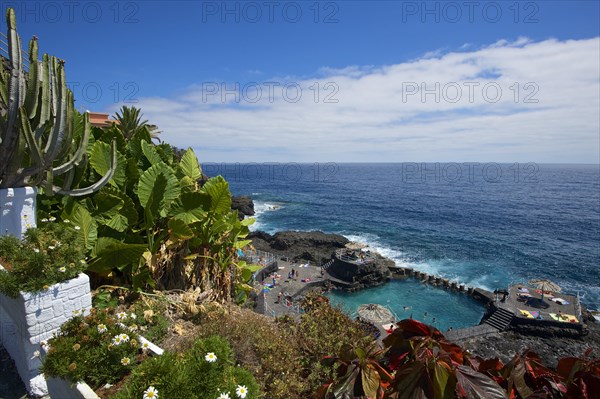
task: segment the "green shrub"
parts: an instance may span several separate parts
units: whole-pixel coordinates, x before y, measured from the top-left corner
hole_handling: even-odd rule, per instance
[[[269,399],[301,399],[313,397],[322,383],[330,377],[334,370],[321,364],[322,357],[336,355],[345,343],[372,342],[371,336],[340,310],[332,307],[326,301],[313,307],[297,321],[289,317],[280,318],[275,322],[271,318],[257,314],[249,310],[235,307],[210,309],[199,315],[196,321],[199,325],[199,335],[206,337],[216,334],[225,337],[230,343],[236,354],[236,360],[239,364],[252,372]]]
[[[53,218],[49,220],[44,219],[38,228],[28,228],[23,241],[13,236],[0,236],[0,264],[6,269],[0,272],[0,292],[12,297],[17,297],[20,291],[29,292],[38,292],[46,289],[51,285],[74,278],[87,267],[84,257],[83,249],[77,244],[76,238],[79,227],[68,221],[58,222]]]
[[[235,366],[233,352],[226,340],[220,337],[215,336],[196,341],[191,349],[181,354],[167,353],[148,360],[134,370],[120,391],[112,397],[116,399],[140,399],[150,387],[154,388],[160,398],[185,398],[194,399],[217,398],[221,395],[228,395],[231,399],[238,398],[254,399],[263,397],[260,391],[259,387],[251,373],[244,369]],[[241,386],[247,393],[237,394]],[[211,353],[215,361],[209,361]]]
[[[60,377],[71,382],[83,381],[96,388],[108,383],[114,383],[120,380],[147,357],[148,353],[147,348],[138,339],[138,332],[145,336],[148,331],[160,335],[160,328],[163,335],[166,329],[155,324],[154,320],[145,318],[141,309],[137,312],[115,312],[111,309],[105,309],[99,310],[93,307],[89,315],[84,317],[80,315],[73,318],[64,324],[57,335],[48,342],[47,356],[42,360],[42,371],[47,375],[53,377]]]

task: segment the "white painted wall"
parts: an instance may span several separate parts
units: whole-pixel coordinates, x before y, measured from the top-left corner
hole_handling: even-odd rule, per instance
[[[52,286],[48,290],[38,293],[23,293],[17,298],[13,299],[0,293],[0,342],[6,349],[15,362],[19,374],[30,394],[40,396],[47,394],[46,382],[38,370],[41,363],[38,354],[42,351],[41,342],[49,339],[57,332],[61,325],[73,316],[76,309],[85,313],[89,313],[92,303],[88,276],[81,273],[78,277]]]
[[[36,227],[36,203],[37,187],[24,187],[20,188],[14,188],[0,189],[0,236],[9,234],[14,235],[21,239],[25,231],[30,227]]]

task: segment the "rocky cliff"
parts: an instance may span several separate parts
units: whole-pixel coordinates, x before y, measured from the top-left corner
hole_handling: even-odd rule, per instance
[[[232,199],[232,207],[231,205],[232,210],[238,210],[238,216],[240,220],[247,216],[249,217],[255,214],[254,208],[254,204],[252,198],[248,196],[233,196]]]
[[[336,250],[346,247],[351,241],[340,235],[323,233],[319,231],[306,232],[290,231],[279,232],[273,235],[258,231],[250,234],[249,238],[253,240],[253,245],[256,249],[273,253],[278,255],[290,257],[292,261],[297,262],[309,261],[313,264],[320,265],[332,260]],[[373,254],[375,261],[369,264],[355,265],[344,265],[336,263],[332,265],[331,272],[332,277],[351,283],[347,286],[354,290],[380,285],[388,281],[390,277],[389,267],[394,265],[393,261],[378,254]]]

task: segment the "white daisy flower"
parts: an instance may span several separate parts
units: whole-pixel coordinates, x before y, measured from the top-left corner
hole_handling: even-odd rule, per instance
[[[208,362],[212,362],[210,363],[217,361],[217,356],[212,352],[210,352],[206,354],[205,359]]]
[[[64,267],[60,267],[58,270],[63,273],[67,272],[66,271],[66,267],[62,266]]]
[[[145,391],[144,392],[143,399],[157,399],[159,398],[158,391],[152,386],[151,386]]]
[[[48,219],[47,218],[43,218],[42,220],[41,218],[41,222],[48,222]]]
[[[39,253],[41,251],[37,248],[35,248],[32,250],[36,253]]]
[[[49,251],[50,250],[54,250],[55,248],[55,246],[48,246]]]
[[[130,313],[129,317],[130,317],[135,320],[137,317],[137,315],[136,314],[132,312],[133,313]]]
[[[130,338],[129,337],[127,334],[123,333],[119,335],[121,336],[120,337],[122,341],[123,342],[128,342]]]
[[[52,222],[56,221],[56,218],[55,217],[51,217],[48,219],[51,223]]]
[[[70,223],[70,220],[69,219],[65,219],[64,222],[65,223]]]
[[[130,359],[129,357],[125,357],[121,359],[121,364],[125,366],[129,365],[131,360]]]
[[[148,342],[144,342],[141,344],[141,348],[144,352],[150,349],[150,346]]]
[[[73,315],[75,316],[79,316],[81,314],[81,310],[77,309],[73,311]]]
[[[97,329],[99,333],[103,333],[107,331],[107,328],[105,324],[99,324],[97,327]]]
[[[113,337],[112,342],[113,345],[117,346],[121,344],[122,342],[121,336],[120,335],[116,335],[118,336]]]
[[[239,398],[244,399],[245,399],[248,393],[248,390],[246,386],[239,385],[236,390],[236,394]]]
[[[217,399],[230,399],[230,397],[228,393],[221,393],[218,397]]]
[[[78,231],[82,229],[81,228],[80,226],[74,226],[74,229]]]
[[[117,319],[121,320],[125,320],[128,316],[126,312],[120,312],[116,314]]]

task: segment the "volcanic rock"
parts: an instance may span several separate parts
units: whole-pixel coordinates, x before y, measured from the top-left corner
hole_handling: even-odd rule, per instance
[[[238,215],[241,221],[244,217],[249,216],[253,216],[255,213],[253,199],[249,196],[233,196],[232,199],[232,204],[231,206],[232,210],[238,210]]]

